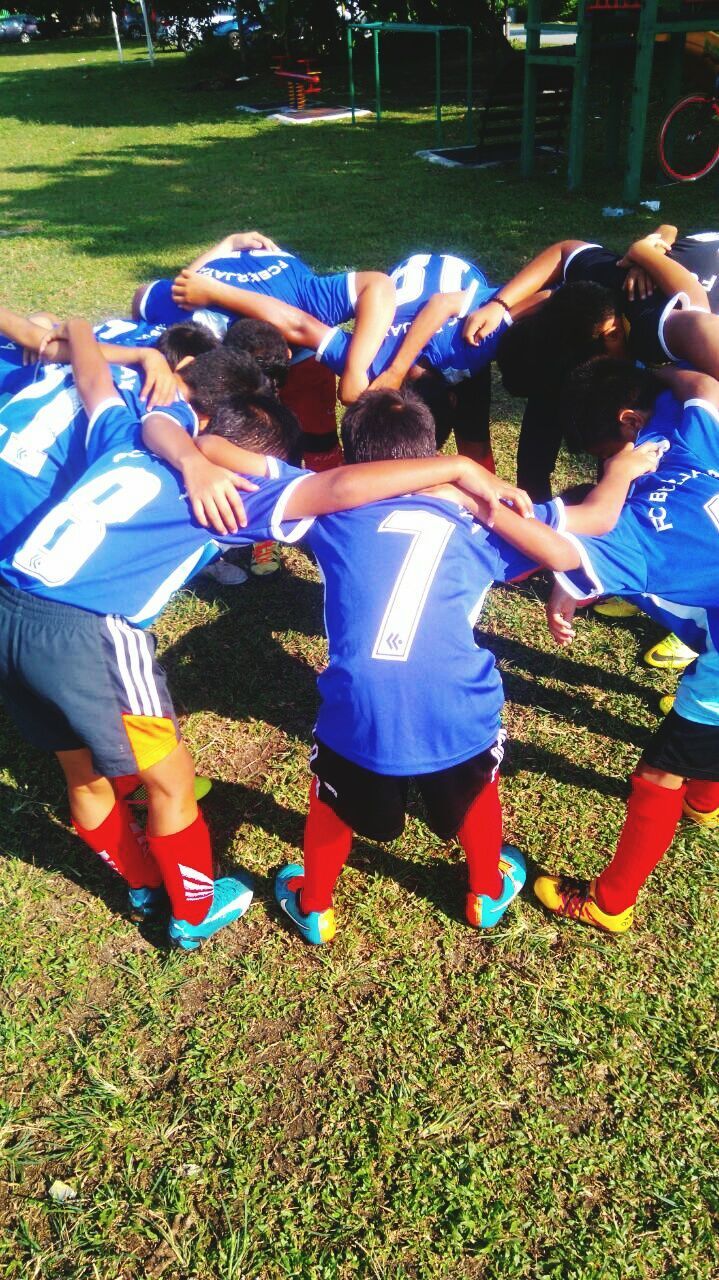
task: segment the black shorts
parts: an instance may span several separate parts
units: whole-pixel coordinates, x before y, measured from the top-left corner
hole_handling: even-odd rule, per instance
[[[654,768],[688,779],[701,779],[709,781],[719,781],[719,726],[705,724],[684,718],[672,709],[654,734],[642,757],[644,762]]]
[[[467,442],[480,443],[490,443],[491,377],[491,365],[489,365],[470,378],[465,378],[454,384],[456,399],[454,422],[455,437]]]
[[[317,794],[355,833],[382,842],[398,838],[404,829],[409,777],[379,774],[346,759],[315,738],[310,760],[310,768],[317,778]],[[486,784],[495,778],[503,759],[506,734],[502,729],[493,746],[466,761],[444,770],[415,776],[414,780],[426,805],[429,827],[444,841],[455,836],[475,798]]]
[[[22,735],[35,747],[50,752],[89,749],[99,774],[110,777],[133,774],[159,762],[178,745],[180,734],[164,673],[154,658],[156,638],[116,615],[98,615],[66,605],[37,598],[0,582],[0,696]]]

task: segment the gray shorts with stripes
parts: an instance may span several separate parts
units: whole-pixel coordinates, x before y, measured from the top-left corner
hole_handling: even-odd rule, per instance
[[[36,598],[0,581],[0,696],[20,732],[34,747],[53,752],[89,748],[98,773],[110,777],[137,773],[159,762],[179,743],[180,735],[164,672],[155,659],[155,637],[116,615],[93,614],[71,606]]]

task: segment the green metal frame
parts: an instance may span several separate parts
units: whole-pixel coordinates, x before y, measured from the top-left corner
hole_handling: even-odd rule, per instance
[[[537,69],[540,65],[571,66],[574,72],[568,148],[568,190],[574,190],[582,184],[584,164],[586,111],[591,50],[592,20],[586,9],[586,0],[581,0],[576,24],[541,23],[541,0],[528,0],[523,116],[520,164],[522,177],[530,177],[534,171],[535,151],[535,124],[537,97]],[[656,35],[669,34],[672,54],[665,90],[668,103],[679,94],[685,37],[688,32],[705,30],[712,19],[706,16],[681,17],[681,0],[661,0],[664,16],[660,18],[658,8],[660,0],[643,0],[639,14],[630,114],[623,198],[630,205],[639,199],[649,95]],[[542,30],[577,34],[574,50],[563,54],[540,48]],[[610,140],[615,150],[618,133],[618,103],[614,102],[612,121],[614,136]],[[677,17],[668,16],[667,11],[673,6]]]
[[[353,56],[354,46],[354,32],[359,30],[371,32],[373,41],[376,123],[380,123],[382,118],[381,95],[380,51],[379,38],[381,34],[401,33],[410,34],[433,34],[435,39],[435,123],[438,146],[442,143],[441,89],[441,33],[449,31],[464,31],[466,39],[467,75],[466,106],[466,132],[468,145],[472,143],[472,111],[473,103],[472,60],[473,52],[471,27],[462,25],[369,22],[354,22],[347,25],[347,40],[350,104],[353,124],[356,118],[356,103]]]

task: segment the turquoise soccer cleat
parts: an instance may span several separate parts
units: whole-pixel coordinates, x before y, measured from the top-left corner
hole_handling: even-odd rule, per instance
[[[133,921],[139,923],[155,918],[162,907],[167,901],[166,894],[163,886],[128,888],[128,898],[130,917]]]
[[[224,877],[214,881],[214,894],[212,904],[206,916],[199,924],[194,925],[171,915],[169,926],[169,936],[172,943],[184,950],[194,950],[200,947],[203,942],[244,915],[249,908],[253,897],[253,891],[249,878],[237,874],[230,877]]]
[[[321,912],[314,911],[304,914],[300,907],[298,898],[304,876],[304,868],[298,864],[288,864],[276,874],[274,890],[277,903],[293,923],[306,941],[314,945],[321,945],[332,940],[335,934],[335,919],[333,907]]]
[[[500,858],[499,867],[503,880],[502,892],[497,900],[485,894],[467,893],[465,912],[467,922],[474,927],[487,929],[496,926],[512,902],[520,893],[526,881],[526,864],[523,854],[512,845],[503,845]]]

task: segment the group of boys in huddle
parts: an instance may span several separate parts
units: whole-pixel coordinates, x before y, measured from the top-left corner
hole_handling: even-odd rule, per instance
[[[141,921],[168,912],[171,942],[189,951],[248,911],[253,888],[241,873],[216,878],[209,832],[197,803],[204,790],[182,737],[149,627],[174,593],[236,545],[259,546],[259,573],[275,566],[277,542],[306,542],[323,576],[329,661],[320,678],[302,862],[281,868],[274,883],[278,904],[308,942],[321,945],[334,937],[333,891],[356,833],[384,842],[402,833],[410,777],[418,784],[432,831],[463,846],[469,871],[464,918],[475,928],[494,927],[526,883],[525,857],[503,841],[498,776],[504,750],[502,683],[490,650],[477,646],[474,630],[489,588],[544,567],[556,574],[547,617],[557,643],[571,643],[577,603],[616,596],[672,627],[671,652],[684,645],[690,660],[675,699],[634,771],[621,839],[608,865],[589,883],[566,875],[539,875],[533,890],[548,910],[617,934],[630,928],[638,892],[671,843],[682,814],[703,826],[719,825],[719,320],[719,234],[708,232],[679,240],[666,226],[617,255],[580,240],[554,244],[498,289],[480,268],[451,254],[415,253],[391,271],[320,276],[257,231],[232,234],[170,280],[154,281],[136,291],[131,318],[101,324],[0,310],[0,690],[9,716],[30,744],[55,754],[65,775],[73,826],[84,842],[127,882],[130,915]],[[490,364],[495,359],[509,391],[527,397],[517,465],[530,494],[495,476],[489,436]],[[600,461],[601,477],[580,502],[551,498],[551,473],[562,441]],[[339,448],[335,423],[336,375],[345,409]],[[138,786],[147,800],[146,828],[135,821]],[[440,454],[452,429],[458,453]]]

